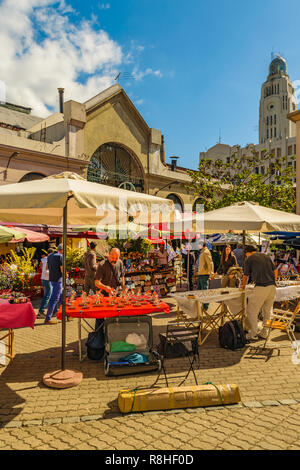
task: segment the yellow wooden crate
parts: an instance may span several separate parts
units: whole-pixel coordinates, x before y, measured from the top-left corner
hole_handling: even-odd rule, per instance
[[[118,404],[119,408],[122,413],[156,410],[163,410],[179,408],[198,407],[205,406],[222,405],[238,403],[241,399],[239,389],[236,384],[223,384],[219,385],[209,384],[203,385],[178,387],[126,390],[120,390],[118,397]]]

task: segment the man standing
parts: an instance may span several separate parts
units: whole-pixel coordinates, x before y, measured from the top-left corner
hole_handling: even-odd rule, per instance
[[[61,244],[57,247],[57,251],[49,255],[47,264],[49,271],[49,280],[51,284],[52,288],[52,293],[49,302],[46,318],[44,324],[56,324],[57,320],[52,318],[57,303],[61,301],[62,295],[62,259],[63,245]]]
[[[47,306],[52,293],[52,287],[49,280],[49,271],[47,268],[47,262],[48,258],[46,253],[42,252],[41,257],[41,265],[42,269],[41,280],[43,287],[44,293],[43,291],[43,296],[42,300],[37,317],[45,319],[45,316],[44,311]],[[51,247],[48,250],[48,255],[50,255],[54,251]]]
[[[111,295],[113,291],[119,287],[124,289],[125,285],[125,280],[123,263],[120,259],[120,250],[117,248],[113,248],[110,252],[106,260],[101,261],[98,265],[95,277],[95,286],[99,289],[105,291],[104,295],[107,296]],[[96,319],[95,329],[97,330],[99,326],[103,323],[103,319]]]
[[[211,253],[207,247],[206,242],[204,242],[201,251],[199,258],[198,267],[198,273],[197,290],[207,290],[209,286],[209,278],[214,275],[214,265],[212,259]],[[204,304],[204,308],[207,310],[209,305],[210,304]]]
[[[158,265],[163,267],[164,268],[168,267],[168,252],[166,248],[165,244],[161,244],[157,253],[158,259],[157,258],[157,263]]]
[[[243,267],[244,261],[244,256],[243,249],[241,244],[237,244],[237,247],[233,250],[233,254],[235,255],[237,262],[239,266],[239,267]]]
[[[120,258],[120,250],[117,248],[113,248],[110,252],[106,260],[101,261],[98,266],[95,276],[95,286],[100,289],[105,291],[107,295],[112,294],[113,290],[121,286],[123,290],[125,286],[125,281],[123,264]]]
[[[91,289],[94,293],[95,291],[95,276],[97,269],[97,263],[96,248],[97,246],[95,242],[91,242],[90,245],[90,250],[88,250],[85,254],[84,259],[85,277],[85,281],[84,290],[88,295]]]
[[[276,293],[276,283],[278,272],[269,256],[263,253],[257,253],[255,246],[246,246],[245,251],[246,258],[244,265],[244,274],[242,280],[241,288],[244,289],[248,281],[249,276],[251,276],[251,281],[256,285],[248,299],[246,321],[246,328],[248,331],[246,338],[249,342],[257,340],[260,337],[266,339],[268,331],[264,326],[270,318]],[[258,315],[261,309],[262,310],[263,320],[263,329],[258,333]]]

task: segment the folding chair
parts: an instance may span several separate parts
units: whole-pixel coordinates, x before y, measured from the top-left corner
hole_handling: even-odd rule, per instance
[[[179,345],[183,345],[177,357],[187,357],[189,362],[189,368],[183,380],[179,384],[178,386],[182,385],[192,370],[196,384],[197,386],[198,384],[194,369],[195,359],[198,363],[198,368],[200,364],[198,344],[199,339],[201,321],[190,321],[171,323],[167,325],[166,333],[159,334],[164,338],[164,347],[162,353],[160,354],[161,358],[161,369],[163,370],[167,386],[168,388],[168,382],[165,365],[165,359],[168,358],[168,346]],[[157,383],[159,376],[158,377],[155,383]]]
[[[289,310],[278,309],[274,309],[270,319],[266,323],[265,327],[269,328],[268,334],[264,344],[265,348],[270,335],[270,334],[273,329],[282,331],[287,333],[288,337],[292,344],[292,347],[294,347],[293,342],[297,341],[294,333],[295,327],[294,320],[300,309],[300,299],[293,311]]]

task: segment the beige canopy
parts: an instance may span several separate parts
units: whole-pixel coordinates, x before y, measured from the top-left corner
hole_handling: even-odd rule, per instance
[[[173,201],[136,192],[121,189],[87,181],[78,175],[70,172],[66,172],[57,175],[53,175],[44,179],[0,186],[0,220],[7,222],[40,223],[51,225],[61,225],[63,214],[63,209],[67,203],[68,211],[67,223],[71,225],[94,224],[99,220],[106,223],[126,223],[129,215],[133,216],[136,223],[160,222],[175,217]]]
[[[66,330],[66,271],[67,223],[71,225],[94,224],[101,220],[101,223],[127,223],[129,215],[135,217],[135,223],[148,223],[153,221],[162,222],[166,216],[168,222],[170,217],[175,217],[173,201],[135,192],[89,182],[76,174],[65,172],[45,179],[0,186],[0,220],[7,222],[39,223],[56,225],[63,224],[63,288],[62,311],[62,343],[61,370],[65,372]]]
[[[266,232],[277,231],[300,232],[300,216],[295,214],[277,210],[259,205],[259,204],[245,201],[204,213],[204,233],[223,232],[227,230],[231,230],[253,232]]]

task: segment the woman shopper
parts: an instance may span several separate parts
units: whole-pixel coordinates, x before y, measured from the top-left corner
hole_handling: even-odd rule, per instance
[[[223,250],[221,257],[220,264],[217,270],[216,274],[218,274],[222,275],[221,286],[222,287],[227,287],[227,286],[231,287],[231,281],[234,281],[232,286],[233,288],[235,285],[235,280],[234,280],[235,274],[231,268],[236,267],[234,268],[238,268],[238,265],[237,260],[234,254],[233,253],[230,245],[226,245]]]
[[[47,306],[52,293],[52,288],[51,284],[49,280],[49,270],[47,270],[47,264],[48,256],[46,255],[54,252],[53,248],[49,248],[47,252],[47,254],[46,253],[42,253],[41,264],[42,269],[41,280],[44,292],[43,291],[43,296],[37,317],[37,318],[41,318],[45,319],[45,316],[44,311]]]

